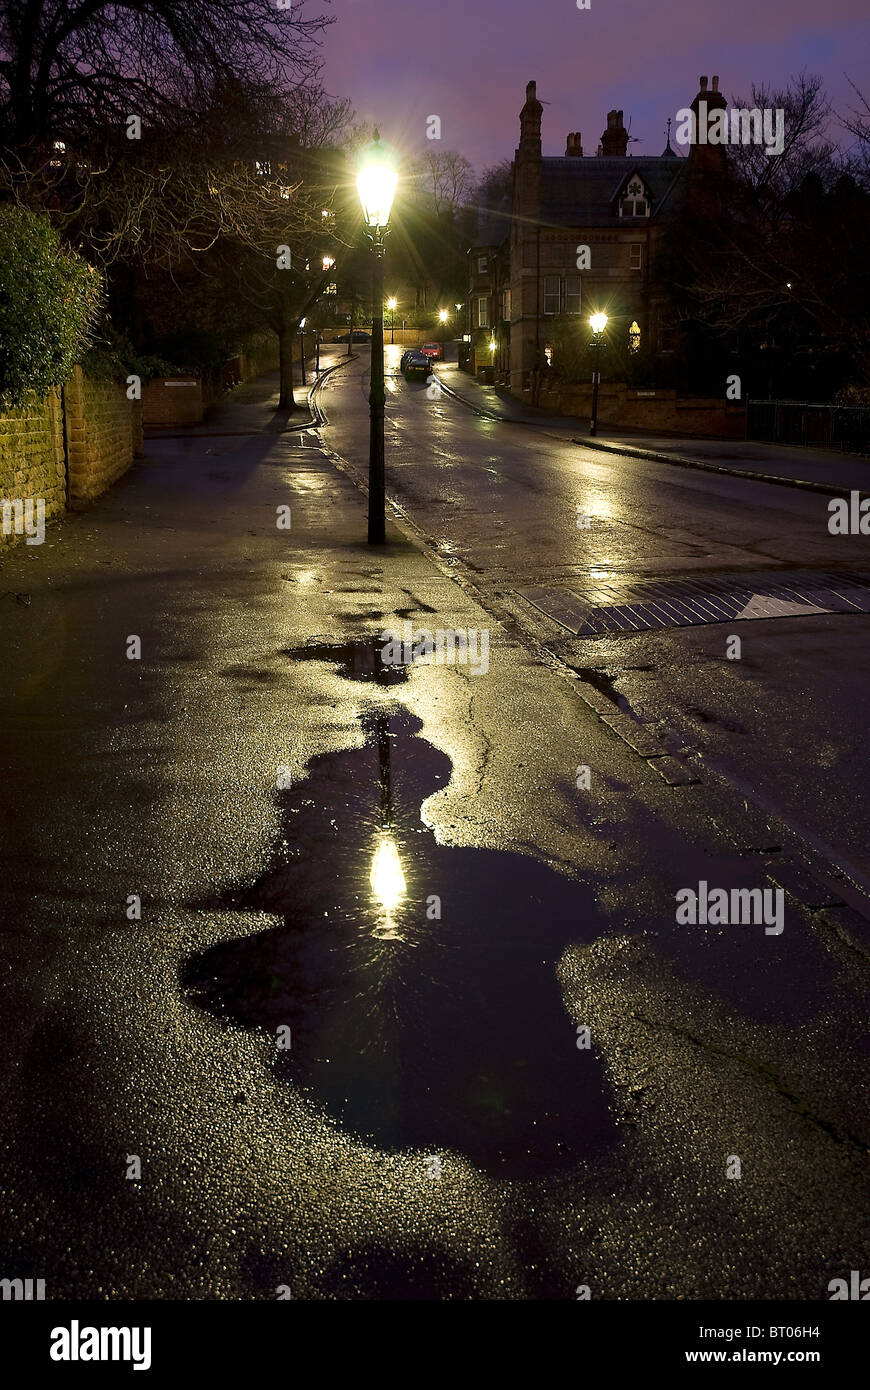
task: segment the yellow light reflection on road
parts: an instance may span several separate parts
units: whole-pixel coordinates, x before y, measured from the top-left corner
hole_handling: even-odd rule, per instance
[[[395,842],[389,835],[383,835],[379,841],[374,854],[370,875],[370,883],[374,896],[388,912],[396,908],[406,891],[406,883]]]

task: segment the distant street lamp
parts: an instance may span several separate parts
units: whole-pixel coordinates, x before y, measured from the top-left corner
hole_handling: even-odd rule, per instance
[[[300,336],[301,364],[301,383],[304,387],[307,384],[305,370],[305,348],[304,331],[306,322],[306,318],[302,317],[299,324]]]
[[[370,387],[369,401],[370,409],[369,494],[368,544],[385,544],[385,498],[384,419],[385,401],[383,323],[383,278],[384,238],[389,230],[389,219],[398,179],[398,174],[376,130],[375,137],[364,153],[357,179],[357,185],[363,216],[373,252],[372,302],[373,306]]]
[[[441,309],[439,312],[439,320],[442,325],[447,323],[449,316],[449,311],[445,309]]]
[[[593,377],[592,418],[590,424],[590,436],[595,436],[597,432],[598,414],[598,399],[600,376],[600,357],[603,334],[608,321],[608,315],[603,312],[596,312],[590,316],[590,323],[594,336],[595,351]]]
[[[391,346],[394,342],[394,316],[397,305],[397,299],[394,297],[390,297],[387,302],[387,307],[389,308],[391,316]]]

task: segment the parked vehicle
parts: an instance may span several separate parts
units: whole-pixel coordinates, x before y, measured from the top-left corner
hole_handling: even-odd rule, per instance
[[[424,343],[420,349],[423,354],[434,360],[442,360],[443,356],[443,349],[441,344],[437,343]]]
[[[403,369],[406,380],[417,378],[426,379],[433,369],[429,357],[417,350],[412,350],[407,355],[407,359]]]
[[[353,333],[346,333],[337,337],[334,341],[339,343],[358,342],[371,342],[371,334],[363,330],[353,330]]]

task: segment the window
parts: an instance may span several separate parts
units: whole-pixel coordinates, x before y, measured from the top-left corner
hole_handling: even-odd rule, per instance
[[[500,316],[503,321],[509,321],[511,312],[510,301],[510,289],[506,288],[501,290],[500,303]]]
[[[579,275],[566,276],[564,281],[563,312],[567,314],[579,314],[581,310],[581,298],[580,287],[581,279]]]
[[[637,177],[633,177],[628,183],[625,193],[620,201],[619,216],[638,217],[645,217],[649,215],[649,205],[642,182]]]
[[[488,299],[485,295],[477,298],[477,327],[484,328],[488,326]]]
[[[669,353],[674,351],[676,347],[676,326],[672,316],[664,306],[659,306],[657,316],[657,348],[660,353]]]
[[[629,330],[629,351],[633,353],[639,351],[641,340],[641,331],[637,321],[633,321]]]
[[[642,270],[642,257],[643,247],[641,243],[630,244],[630,269],[635,270]]]
[[[543,278],[543,315],[556,315],[560,312],[561,302],[561,281],[559,276],[548,275]]]
[[[477,257],[477,273],[482,275],[487,273],[488,265],[488,260],[487,256],[483,255]]]

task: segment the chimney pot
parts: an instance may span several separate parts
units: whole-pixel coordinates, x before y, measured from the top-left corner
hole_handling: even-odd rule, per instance
[[[703,75],[700,78],[700,92],[706,92],[708,80],[707,76]]]
[[[536,81],[529,81],[526,90],[526,96],[527,100],[532,100],[536,99]]]
[[[712,88],[713,92],[718,92],[718,87],[719,79],[718,75],[714,75],[712,79]]]

